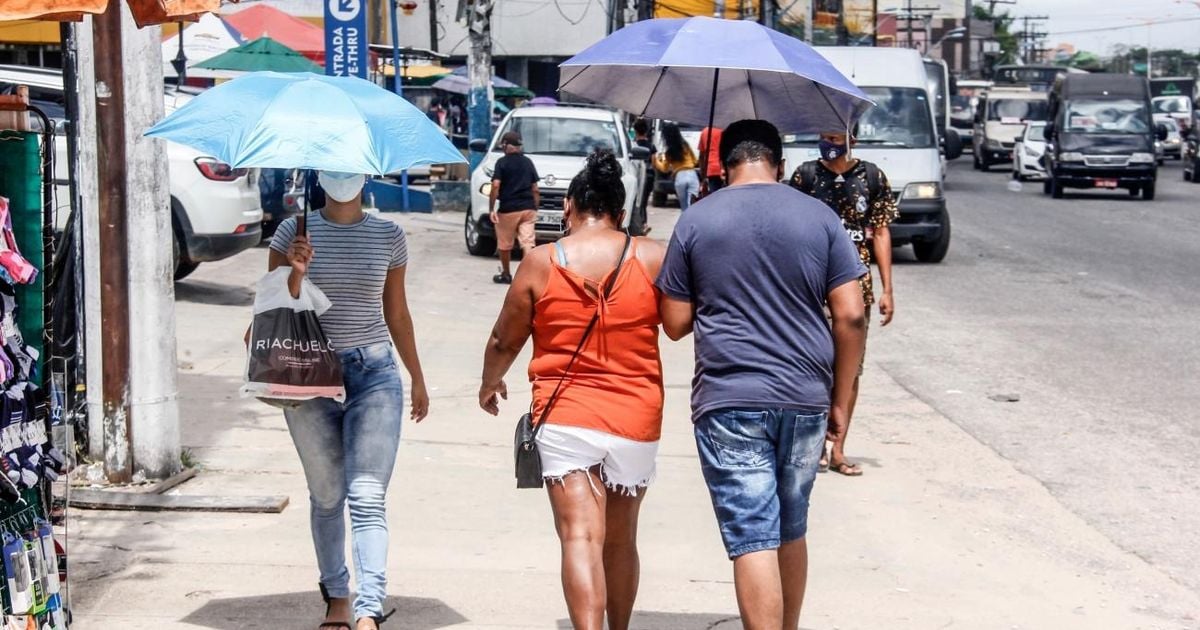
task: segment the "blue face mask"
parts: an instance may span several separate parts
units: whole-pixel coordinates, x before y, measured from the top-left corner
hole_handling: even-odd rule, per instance
[[[821,159],[832,161],[838,159],[847,153],[848,149],[845,144],[839,144],[822,139],[818,143],[819,152]]]

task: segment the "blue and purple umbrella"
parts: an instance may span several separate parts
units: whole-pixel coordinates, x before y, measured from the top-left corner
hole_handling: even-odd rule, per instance
[[[677,19],[652,19],[623,28],[562,64],[559,90],[646,117],[721,127],[742,119],[769,120],[785,133],[809,133],[848,128],[874,103],[813,48],[792,37],[752,22],[700,17]]]

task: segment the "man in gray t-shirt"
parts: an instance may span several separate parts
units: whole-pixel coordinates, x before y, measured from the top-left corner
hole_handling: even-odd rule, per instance
[[[734,561],[739,605],[746,627],[797,627],[807,571],[806,537],[808,502],[826,436],[835,437],[845,428],[849,400],[865,340],[865,308],[858,279],[867,272],[838,217],[822,203],[779,182],[783,175],[782,147],[778,131],[766,121],[742,121],[727,127],[720,141],[720,154],[729,185],[695,205],[677,223],[657,284],[663,295],[661,308],[665,333],[675,340],[695,331],[696,368],[692,399],[694,428],[702,468],[728,555]],[[833,318],[832,332],[824,312],[827,303]]]

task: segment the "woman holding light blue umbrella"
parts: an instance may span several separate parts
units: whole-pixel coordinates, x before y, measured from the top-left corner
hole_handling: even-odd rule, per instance
[[[235,167],[316,169],[327,200],[324,209],[281,223],[271,244],[269,271],[289,267],[290,273],[268,276],[287,282],[292,298],[299,297],[306,279],[323,292],[333,304],[318,320],[339,358],[347,399],[314,398],[284,410],[289,430],[299,454],[310,493],[310,520],[319,569],[319,587],[327,606],[320,630],[376,630],[392,613],[384,614],[388,537],[385,498],[399,444],[404,402],[403,384],[395,356],[397,352],[411,379],[411,419],[419,423],[428,413],[429,402],[406,297],[407,240],[399,225],[362,211],[364,174],[387,175],[419,165],[465,161],[436,125],[404,99],[361,79],[310,74],[254,73],[210,89],[150,129],[146,135],[169,139],[199,149]],[[358,596],[351,607],[349,574],[345,556],[345,512],[349,508]]]

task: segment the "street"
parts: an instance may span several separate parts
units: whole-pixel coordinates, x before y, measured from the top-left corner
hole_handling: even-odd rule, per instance
[[[1194,410],[1200,402],[1200,342],[1193,333],[1200,300],[1190,261],[1200,253],[1196,217],[1200,187],[1182,180],[1178,162],[1168,161],[1158,172],[1159,197],[1151,203],[1116,192],[1076,192],[1059,201],[1041,194],[1041,182],[1026,182],[1021,193],[1008,192],[1009,173],[977,173],[960,159],[947,178],[955,234],[950,254],[942,266],[904,265],[897,273],[899,315],[894,330],[874,337],[868,355],[893,378],[1048,489],[1061,502],[1118,545],[1142,557],[1191,590],[1200,592],[1200,541],[1189,524],[1200,522],[1194,455],[1200,446]],[[1019,394],[1019,403],[994,402],[990,397]]]
[[[860,405],[848,452],[867,469],[859,480],[828,474],[818,480],[812,507],[810,587],[802,627],[809,629],[1189,629],[1200,625],[1200,545],[1193,531],[1200,512],[1187,458],[1198,447],[1191,414],[1200,351],[1184,319],[1198,300],[1184,276],[1196,251],[1195,187],[1181,181],[1177,163],[1162,168],[1158,201],[1144,202],[1108,192],[1050,200],[1036,183],[1011,193],[1007,173],[977,173],[962,159],[950,166],[947,189],[955,234],[948,258],[939,266],[913,263],[910,251],[898,250],[896,323],[872,332]],[[238,396],[244,357],[241,342],[256,281],[266,267],[262,247],[200,269],[177,287],[181,410],[187,460],[202,472],[175,492],[187,494],[250,495],[287,494],[291,504],[279,515],[73,511],[70,525],[75,628],[316,628],[320,612],[303,477],[279,410]],[[558,577],[558,548],[544,493],[512,489],[511,427],[528,402],[527,350],[508,377],[511,395],[498,420],[479,411],[476,398],[483,345],[504,293],[490,282],[496,261],[467,256],[462,243],[462,213],[384,216],[406,227],[410,247],[409,296],[433,404],[431,417],[419,425],[407,424],[390,495],[392,628],[568,628]],[[700,473],[687,417],[692,364],[691,343],[664,341],[667,405],[657,483],[650,490],[641,522],[642,586],[633,627],[646,630],[739,629],[730,566],[724,556]],[[654,238],[667,239],[678,209],[651,209]]]

